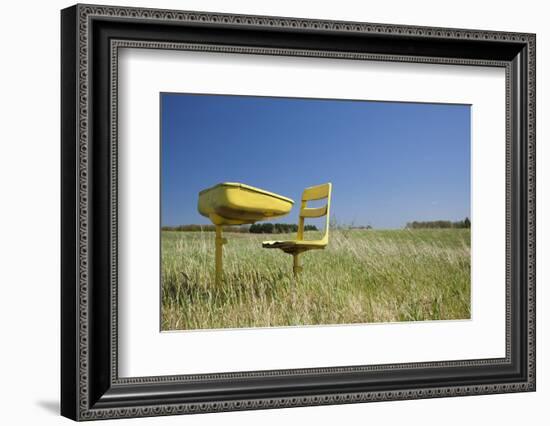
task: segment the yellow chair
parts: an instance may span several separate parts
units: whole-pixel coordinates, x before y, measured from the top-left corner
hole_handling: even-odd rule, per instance
[[[330,206],[332,183],[328,183],[311,187],[304,189],[302,196],[297,235],[296,240],[278,241],[265,241],[261,244],[263,248],[278,248],[293,256],[293,271],[295,278],[302,269],[299,263],[298,256],[305,251],[317,249],[323,249],[328,245],[329,229]],[[319,240],[304,240],[304,224],[305,218],[317,218],[326,216],[326,220],[324,234],[323,238]],[[327,199],[327,203],[325,206],[316,208],[308,208],[306,204],[310,201]]]

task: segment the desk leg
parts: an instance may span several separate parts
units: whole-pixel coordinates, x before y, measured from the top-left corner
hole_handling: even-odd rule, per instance
[[[228,241],[222,237],[222,225],[216,225],[215,230],[216,228],[215,251],[215,281],[216,287],[220,287],[223,275],[223,245]]]

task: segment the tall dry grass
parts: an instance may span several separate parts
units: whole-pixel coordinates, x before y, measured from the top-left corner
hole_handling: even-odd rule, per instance
[[[224,246],[224,282],[218,289],[214,283],[214,234],[210,232],[162,232],[162,330],[257,327],[429,320],[465,319],[470,317],[470,229],[431,230],[336,230],[331,232],[329,246],[324,250],[310,251],[300,256],[304,269],[298,280],[292,278],[292,257],[279,250],[261,249],[261,242],[272,236],[245,234],[230,234],[228,244]],[[293,238],[294,235],[278,234],[277,239]],[[315,238],[315,233],[310,233],[308,238]]]

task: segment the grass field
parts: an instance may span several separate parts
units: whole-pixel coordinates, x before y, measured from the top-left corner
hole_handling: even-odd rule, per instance
[[[279,250],[261,249],[261,241],[292,238],[296,235],[263,235],[243,233],[227,233],[228,244],[224,245],[224,283],[219,289],[214,286],[214,232],[162,232],[162,330],[229,328],[430,320],[470,319],[470,229],[425,229],[418,230],[331,230],[329,245],[325,250],[310,251],[300,256],[304,271],[296,282],[292,275],[292,257]],[[314,239],[316,232],[307,233],[306,239]]]

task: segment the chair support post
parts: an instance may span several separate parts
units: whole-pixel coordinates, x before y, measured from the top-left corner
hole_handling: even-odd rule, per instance
[[[293,273],[295,278],[299,276],[297,275],[301,272],[302,268],[299,263],[299,253],[294,253],[292,254],[293,258]]]

